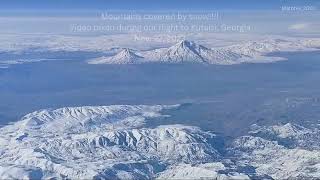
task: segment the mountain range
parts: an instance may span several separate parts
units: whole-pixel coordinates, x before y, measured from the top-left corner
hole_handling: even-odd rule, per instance
[[[268,53],[284,51],[298,51],[315,50],[320,47],[320,44],[302,41],[295,42],[277,39],[270,39],[270,40],[247,42],[241,44],[211,49],[193,42],[194,41],[183,40],[170,47],[157,49],[146,51],[136,51],[126,48],[125,48],[113,56],[103,57],[92,59],[87,62],[90,64],[126,64],[157,63],[194,63],[213,64],[228,65],[244,63],[266,63],[284,60],[286,58],[268,56]]]
[[[113,105],[111,106],[98,106],[68,107],[57,109],[44,109],[26,115],[17,122],[0,128],[0,179],[48,179],[52,178],[65,179],[154,179],[191,179],[195,178],[228,179],[263,179],[320,178],[320,151],[319,138],[320,130],[316,128],[308,128],[290,123],[271,126],[261,126],[254,124],[248,134],[230,140],[222,135],[208,131],[204,131],[197,127],[177,124],[163,125],[151,128],[146,126],[146,122],[159,120],[164,117],[171,118],[163,113],[167,110],[174,110],[183,106],[177,105],[156,105],[152,106],[140,105]]]

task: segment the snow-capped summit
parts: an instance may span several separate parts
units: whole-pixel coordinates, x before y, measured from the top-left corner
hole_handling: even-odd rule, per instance
[[[218,64],[235,64],[237,59],[241,58],[242,56],[230,51],[222,49],[211,49],[204,46],[191,41],[183,40],[179,42],[168,48],[164,48],[158,49],[151,51],[144,52],[143,55],[146,59],[156,62],[177,63],[182,63],[186,62],[193,63]]]
[[[117,58],[122,59],[132,60],[140,58],[142,58],[142,57],[137,55],[129,49],[128,48],[124,48],[121,52],[116,55]]]
[[[175,51],[183,50],[187,51],[191,51],[196,54],[201,52],[202,51],[208,50],[210,49],[206,47],[198,44],[193,41],[183,40],[179,42],[169,48],[170,50]]]
[[[202,56],[203,53],[206,53],[206,51],[210,51],[209,49],[203,46],[199,45],[192,41],[183,40],[167,49],[161,58],[165,61],[178,62],[190,61],[191,62],[206,62],[205,58],[203,57]]]
[[[136,54],[131,50],[127,48],[124,48],[124,49],[115,55],[114,56],[106,57],[105,56],[91,60],[90,59],[89,64],[128,64],[139,63],[140,60],[144,58]]]

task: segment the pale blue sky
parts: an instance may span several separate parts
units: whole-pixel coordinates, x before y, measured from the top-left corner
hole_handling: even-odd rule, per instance
[[[267,9],[271,10],[276,9],[280,6],[285,5],[310,5],[319,6],[319,0],[1,0],[1,9],[69,9],[135,9],[146,9],[150,10],[161,9],[202,9],[200,10],[207,9],[247,9]]]

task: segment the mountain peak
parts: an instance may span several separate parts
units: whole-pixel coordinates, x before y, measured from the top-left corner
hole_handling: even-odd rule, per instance
[[[182,40],[178,43],[184,45],[194,44],[193,43],[195,42],[187,40]]]
[[[131,53],[131,50],[128,48],[123,48],[121,52],[120,50],[120,53]]]
[[[141,57],[137,55],[128,48],[125,48],[117,54],[116,55],[116,56],[127,57],[132,58],[130,57],[137,58],[141,58]]]
[[[89,63],[92,64],[125,64],[136,63],[141,59],[143,59],[144,58],[136,54],[131,50],[128,48],[123,48],[120,52],[113,56],[107,57],[103,57],[91,60]]]
[[[186,40],[182,40],[173,46],[176,46],[174,47],[189,48],[195,48],[193,47],[198,46],[195,42]]]

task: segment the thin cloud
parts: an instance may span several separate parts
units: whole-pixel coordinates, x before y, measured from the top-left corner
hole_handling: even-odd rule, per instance
[[[318,31],[319,33],[320,25],[320,24],[316,23],[296,23],[298,24],[293,24],[288,27],[289,30],[298,31],[305,31],[309,32]]]

